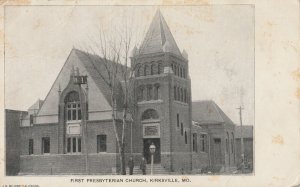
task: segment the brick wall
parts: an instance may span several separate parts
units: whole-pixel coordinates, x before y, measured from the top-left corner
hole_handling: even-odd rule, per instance
[[[203,152],[200,152],[196,153],[192,153],[192,161],[193,165],[192,163],[193,170],[198,169],[203,169],[209,166],[209,157],[208,153]]]
[[[57,132],[58,132],[57,128],[57,124],[44,124],[42,125],[36,125],[28,127],[20,127],[21,135],[21,155],[28,155],[29,153],[29,139],[33,139],[34,148],[33,149],[33,154],[38,155],[42,154],[42,138],[45,137],[49,137],[50,139],[50,154],[57,154],[58,152],[58,136]]]
[[[21,156],[20,163],[21,168],[20,173],[23,174],[33,174],[37,175],[41,174],[45,175],[58,174],[82,174],[86,173],[86,160],[84,154],[76,155],[66,154],[60,155],[62,154],[54,154],[50,155],[25,155]],[[112,168],[116,167],[115,166],[116,160],[116,154],[102,153],[104,154],[94,154],[88,155],[88,159],[89,171],[90,174],[107,174],[112,173]]]
[[[21,169],[20,173],[50,174],[52,169],[52,173],[85,173],[85,156],[84,151],[85,149],[82,141],[82,154],[58,154],[58,124],[44,124],[42,125],[36,125],[29,127],[21,127],[21,161],[20,165]],[[112,173],[112,168],[116,168],[116,154],[117,152],[116,139],[113,126],[111,121],[94,121],[90,122],[87,122],[87,130],[88,138],[87,142],[89,155],[88,156],[88,161],[90,168],[90,173]],[[107,137],[107,153],[97,153],[97,135],[101,134],[105,134]],[[42,137],[50,137],[50,154],[46,154],[42,155]],[[29,155],[29,139],[34,139],[34,155]],[[118,126],[120,126],[121,122],[118,122]]]
[[[19,129],[20,121],[19,119],[21,114],[25,114],[26,112],[21,111],[9,110],[5,110],[5,114],[6,134],[5,132],[6,137],[5,142],[6,142],[5,147],[6,145],[6,175],[16,175],[19,171],[20,168],[19,165],[20,147],[21,149],[20,142],[21,144],[20,135],[20,131]]]
[[[192,150],[192,169],[194,170],[203,169],[210,165],[209,150],[210,150],[209,145],[210,147],[209,142],[208,137],[209,139],[208,133],[208,129],[201,127],[200,127],[196,125],[192,125],[192,134],[194,134],[194,132],[197,136],[196,146],[196,150]],[[201,134],[206,134],[207,138],[206,142],[206,146],[205,150],[208,152],[202,152],[202,150],[200,150],[201,144]],[[193,136],[189,139],[191,140],[191,144],[193,144]]]

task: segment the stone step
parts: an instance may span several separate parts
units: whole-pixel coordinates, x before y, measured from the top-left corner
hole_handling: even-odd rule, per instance
[[[168,171],[159,164],[154,164],[153,167],[153,173],[154,175],[158,175],[161,174],[161,175],[165,174],[169,174],[169,171]],[[139,166],[135,166],[133,170],[133,175],[142,175],[142,170],[140,170]],[[148,165],[147,163],[146,168],[146,173],[148,176],[151,172],[151,165]],[[129,168],[126,168],[126,173],[129,174]]]

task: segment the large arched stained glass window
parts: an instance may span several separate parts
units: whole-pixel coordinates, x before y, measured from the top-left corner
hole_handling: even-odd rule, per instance
[[[72,91],[67,95],[65,99],[66,111],[66,120],[68,121],[72,121],[81,120],[81,109],[79,96],[78,92]]]
[[[159,116],[156,110],[152,109],[147,109],[142,115],[141,121],[142,119],[142,121],[144,120],[159,119]]]

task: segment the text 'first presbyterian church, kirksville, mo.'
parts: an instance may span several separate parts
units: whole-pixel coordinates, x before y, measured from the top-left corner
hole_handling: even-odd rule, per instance
[[[131,67],[135,67],[133,78],[129,81],[135,81],[131,90],[134,109],[134,115],[128,117],[125,133],[125,156],[127,165],[129,157],[133,156],[135,166],[134,174],[140,173],[139,164],[143,156],[149,165],[151,156],[149,148],[151,144],[155,144],[154,163],[154,173],[166,174],[189,173],[200,171],[226,172],[237,166],[240,159],[236,152],[236,126],[214,101],[200,101],[192,102],[191,93],[191,80],[189,74],[189,64],[187,52],[180,51],[163,16],[158,9],[139,50],[135,48],[131,53]],[[85,174],[88,167],[88,174],[116,174],[120,172],[120,156],[115,132],[121,133],[120,129],[115,129],[112,120],[112,111],[110,90],[104,80],[107,73],[101,57],[73,48],[46,97],[45,100],[39,100],[26,111],[6,110],[6,148],[7,152],[6,165],[7,169],[16,170],[16,174],[22,175],[33,174]],[[117,76],[119,84],[116,89],[117,97],[116,108],[117,127],[122,126],[122,110],[119,110],[123,102],[124,88],[121,76]],[[80,74],[87,84],[76,84],[76,79]],[[16,126],[14,131],[8,130]],[[150,167],[147,164],[147,173]],[[83,120],[86,127],[84,131]],[[13,146],[12,141],[16,142]]]

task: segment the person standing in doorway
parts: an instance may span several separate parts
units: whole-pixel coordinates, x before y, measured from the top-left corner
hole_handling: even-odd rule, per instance
[[[143,175],[146,175],[146,161],[144,157],[143,156],[140,164],[140,168],[142,171]]]
[[[130,158],[128,162],[129,172],[130,175],[133,175],[133,171],[134,165],[133,157],[131,155]]]

